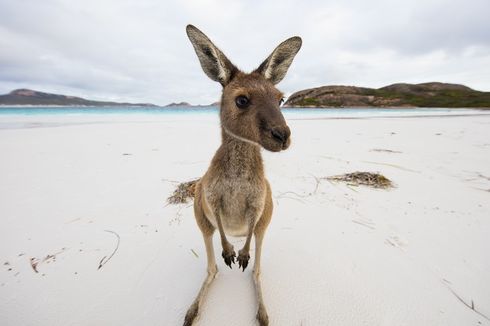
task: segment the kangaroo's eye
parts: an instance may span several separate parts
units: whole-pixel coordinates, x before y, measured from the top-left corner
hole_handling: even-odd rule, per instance
[[[280,105],[284,104],[285,101],[284,98],[281,98],[279,102],[279,106],[282,106]]]
[[[238,108],[244,109],[245,108],[249,106],[249,99],[245,96],[241,95],[237,97],[236,96],[235,102]]]

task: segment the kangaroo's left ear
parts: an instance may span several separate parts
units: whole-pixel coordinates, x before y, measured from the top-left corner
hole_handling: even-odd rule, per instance
[[[278,46],[274,50],[271,54],[255,71],[263,75],[266,79],[270,80],[274,84],[279,83],[285,76],[289,67],[291,64],[295,56],[300,49],[302,44],[302,39],[297,36],[290,38],[283,42]]]

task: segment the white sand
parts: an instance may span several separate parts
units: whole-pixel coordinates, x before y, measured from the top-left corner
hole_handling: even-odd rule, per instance
[[[286,152],[278,154],[264,153],[267,173],[273,189],[275,212],[265,241],[262,267],[264,294],[272,325],[490,325],[490,119],[490,115],[467,117],[407,118],[340,120],[290,120],[294,145]],[[191,207],[163,206],[175,185],[172,181],[186,181],[202,175],[220,141],[217,119],[193,117],[157,118],[118,117],[118,122],[21,129],[0,129],[0,325],[179,325],[205,274],[205,254],[201,236],[195,224]],[[198,325],[254,325],[255,306],[251,267],[243,273],[235,267],[232,271],[218,258],[219,275],[210,291]],[[358,170],[380,172],[397,183],[397,188],[389,191],[335,184],[315,179]],[[99,262],[114,250],[118,238],[107,229],[120,235],[120,245],[113,257],[98,271]],[[32,123],[40,121],[42,117],[19,117],[18,121]],[[30,264],[31,257],[41,260],[35,273]],[[371,149],[390,149],[401,153],[376,152]],[[216,255],[220,258],[219,242],[215,236]],[[239,249],[244,240],[234,239],[235,248]],[[0,122],[11,122],[9,117],[1,117]],[[57,256],[43,262],[47,254]]]

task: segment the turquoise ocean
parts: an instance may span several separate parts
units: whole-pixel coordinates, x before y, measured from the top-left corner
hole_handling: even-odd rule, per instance
[[[0,110],[0,129],[41,127],[46,126],[55,126],[84,123],[107,123],[116,122],[174,120],[202,119],[216,121],[218,117],[219,107],[180,107],[176,108],[158,107],[63,107],[48,106],[44,107],[36,106],[2,106]],[[456,116],[469,115],[485,115],[490,114],[490,110],[434,108],[299,108],[281,108],[286,120],[330,119],[390,118],[415,117],[428,117]]]

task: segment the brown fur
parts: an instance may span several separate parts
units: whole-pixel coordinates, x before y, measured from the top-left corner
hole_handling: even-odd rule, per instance
[[[196,185],[194,207],[196,221],[203,235],[208,259],[207,276],[198,295],[186,314],[184,325],[191,325],[198,315],[202,300],[217,272],[212,239],[215,230],[218,229],[223,250],[222,255],[230,269],[236,258],[240,267],[244,270],[248,266],[251,237],[255,235],[255,257],[253,277],[256,289],[258,306],[257,320],[261,326],[268,325],[268,317],[263,299],[260,278],[260,262],[262,243],[265,232],[271,220],[273,208],[271,189],[269,183],[265,177],[261,152],[261,148],[276,152],[287,149],[290,144],[290,131],[279,107],[283,94],[275,88],[274,84],[282,80],[301,44],[301,39],[295,37],[287,40],[279,45],[257,70],[249,74],[239,71],[207,37],[195,27],[188,25],[187,32],[203,69],[210,78],[221,83],[223,87],[220,114],[222,134],[222,142],[205,174]],[[226,235],[246,237],[246,242],[237,257],[233,247],[227,239]],[[245,108],[241,108],[236,100],[240,97],[245,97],[249,100]]]

